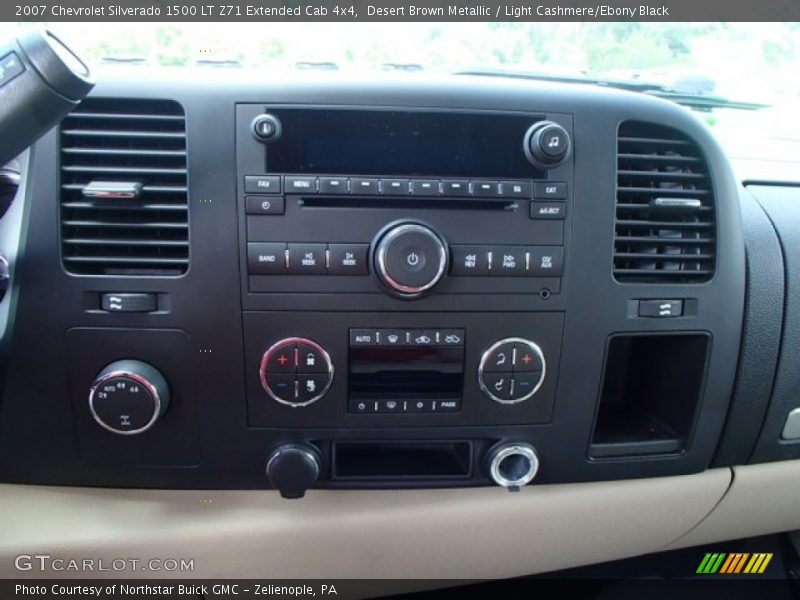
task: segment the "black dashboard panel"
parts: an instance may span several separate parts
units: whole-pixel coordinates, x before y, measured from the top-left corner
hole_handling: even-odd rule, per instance
[[[738,191],[726,159],[704,125],[679,107],[651,98],[599,89],[474,78],[256,82],[234,76],[216,82],[159,78],[149,82],[111,81],[99,85],[91,98],[176,100],[185,110],[189,248],[188,270],[183,276],[67,274],[61,263],[59,132],[48,133],[33,149],[26,198],[28,233],[16,273],[19,298],[0,411],[0,481],[155,487],[265,488],[274,485],[298,496],[293,486],[362,487],[481,485],[512,476],[522,460],[535,467],[536,482],[582,481],[691,473],[708,467],[720,438],[736,376],[745,298],[745,263]],[[152,390],[135,378],[106,380],[92,391],[93,403],[109,402],[120,389],[147,396],[161,413],[143,433],[122,436],[98,425],[88,407],[94,376],[122,359],[156,368],[168,384]],[[523,148],[550,123],[545,146],[572,142],[558,164],[532,163]],[[280,139],[265,143],[253,136],[253,120],[265,113],[280,119]],[[625,156],[617,157],[623,121],[655,127],[653,137],[627,139]],[[119,308],[135,293],[153,294],[150,312],[124,312]],[[638,265],[632,282],[614,279],[615,260]],[[700,282],[686,265],[713,265]],[[492,121],[456,139],[463,122],[482,123]],[[124,432],[136,418],[126,413],[115,426]],[[645,249],[615,246],[615,234]]]

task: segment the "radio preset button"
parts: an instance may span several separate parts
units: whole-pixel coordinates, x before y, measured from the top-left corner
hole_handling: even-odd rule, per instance
[[[491,251],[492,259],[490,273],[493,276],[524,276],[526,269],[526,263],[525,248],[521,246],[492,246]]]
[[[262,195],[260,196],[246,196],[246,213],[253,215],[282,215],[285,211],[285,200],[283,196],[276,196]]]
[[[409,195],[409,179],[382,179],[380,182],[380,190],[383,195]]]
[[[351,178],[351,193],[357,195],[376,195],[380,193],[379,184],[379,180],[375,178]]]
[[[295,274],[316,275],[325,274],[326,270],[326,244],[298,244],[288,243],[289,257],[289,274]]]
[[[538,181],[534,183],[534,198],[552,200],[564,200],[567,196],[567,186],[566,182],[548,182]]]
[[[501,196],[517,198],[531,198],[531,184],[527,181],[514,181],[512,182],[500,182],[499,187]]]
[[[247,249],[248,255],[248,271],[251,275],[274,274],[284,274],[287,272],[286,261],[286,243],[248,243]]]
[[[244,183],[245,193],[270,194],[279,194],[281,191],[281,180],[280,176],[273,176],[259,175],[253,176],[249,175],[245,176]]]
[[[550,202],[532,201],[530,208],[530,217],[533,219],[561,220],[565,219],[567,205],[563,202]]]
[[[464,197],[469,196],[469,182],[465,180],[443,180],[441,186],[443,195],[448,196],[459,196]]]
[[[367,264],[368,256],[368,244],[329,244],[329,265],[328,272],[332,275],[368,275],[368,270]]]
[[[412,180],[410,188],[412,195],[421,196],[438,196],[440,192],[439,181],[437,180],[431,180],[416,179]]]
[[[330,177],[319,177],[318,180],[319,194],[349,194],[349,180],[346,178]]]
[[[495,181],[494,182],[488,181],[473,181],[470,185],[470,191],[472,196],[485,197],[496,197],[500,195],[499,183]]]

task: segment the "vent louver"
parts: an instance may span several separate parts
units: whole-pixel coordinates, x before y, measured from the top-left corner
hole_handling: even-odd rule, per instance
[[[188,212],[185,117],[182,107],[174,101],[90,98],[84,101],[62,121],[60,129],[61,157],[61,225],[64,265],[68,271],[77,274],[135,276],[175,276],[187,272],[189,261]]]
[[[706,162],[698,146],[684,134],[671,128],[642,122],[625,122],[620,125],[618,137],[616,214],[614,252],[614,276],[620,282],[661,283],[687,283],[707,281],[714,275],[716,239],[714,196]]]

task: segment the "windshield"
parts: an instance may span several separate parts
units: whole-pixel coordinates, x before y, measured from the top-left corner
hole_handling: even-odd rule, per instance
[[[800,162],[800,123],[793,112],[800,98],[800,23],[652,23],[630,22],[606,23],[277,23],[58,23],[46,24],[95,66],[105,67],[248,68],[278,70],[320,70],[347,73],[441,73],[491,71],[652,83],[681,94],[703,95],[768,105],[766,110],[709,110],[700,114],[734,154],[751,155],[757,148],[759,158],[788,155]],[[0,23],[0,32],[10,37],[42,24],[22,23]]]

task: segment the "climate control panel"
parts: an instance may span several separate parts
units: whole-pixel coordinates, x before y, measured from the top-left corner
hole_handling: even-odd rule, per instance
[[[262,387],[272,399],[282,404],[293,407],[305,407],[322,398],[330,387],[333,380],[334,368],[329,355],[320,345],[309,339],[297,337],[291,337],[278,341],[264,353],[259,370],[259,374]]]

